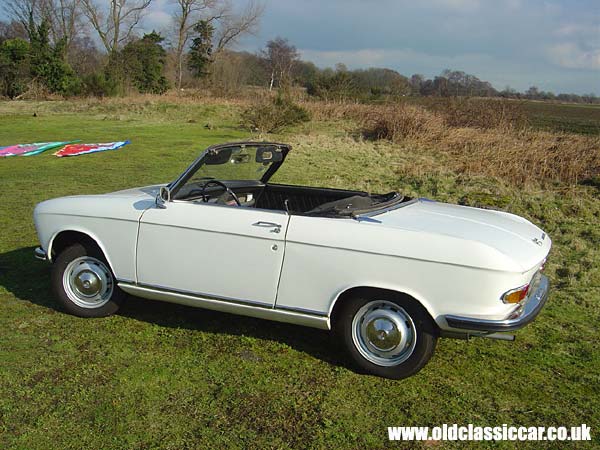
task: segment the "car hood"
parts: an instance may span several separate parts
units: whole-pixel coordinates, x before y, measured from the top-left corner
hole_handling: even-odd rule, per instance
[[[506,212],[461,206],[420,199],[405,206],[372,217],[384,226],[411,231],[415,231],[447,236],[468,241],[475,241],[495,249],[513,260],[525,271],[529,270],[540,263],[547,255],[551,246],[551,240],[545,232],[524,218]]]
[[[34,217],[42,214],[65,215],[72,215],[86,217],[99,217],[137,221],[143,212],[154,205],[157,193],[162,185],[152,185],[103,194],[67,196],[49,200],[39,203],[34,210]]]
[[[156,197],[160,189],[164,184],[154,185],[132,188],[108,193],[102,195],[111,196],[121,197],[140,198],[147,197],[154,198]]]

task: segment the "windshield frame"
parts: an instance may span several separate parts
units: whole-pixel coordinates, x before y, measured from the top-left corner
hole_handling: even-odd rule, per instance
[[[232,147],[249,146],[273,146],[279,148],[282,153],[282,157],[281,161],[272,163],[259,180],[247,180],[255,183],[258,182],[266,184],[284,162],[287,155],[291,148],[291,146],[287,144],[272,142],[245,141],[214,145],[209,147],[202,152],[199,156],[178,178],[167,185],[169,189],[171,198],[175,198],[177,193],[196,172],[203,166],[208,155],[215,155],[221,150]],[[242,181],[240,180],[225,180],[228,181]]]

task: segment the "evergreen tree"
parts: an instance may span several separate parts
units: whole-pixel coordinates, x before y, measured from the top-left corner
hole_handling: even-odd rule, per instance
[[[29,67],[30,55],[30,46],[28,42],[19,38],[4,40],[0,45],[0,95],[12,98],[16,97],[24,92],[30,79],[30,71]]]
[[[125,77],[130,80],[140,93],[147,93],[162,94],[169,88],[169,84],[163,73],[166,60],[166,52],[160,43],[165,40],[160,34],[153,31],[152,33],[146,34],[140,39],[126,45],[122,51],[120,57]]]
[[[80,87],[80,81],[75,74],[73,70],[64,58],[65,53],[66,39],[62,38],[53,45],[51,45],[49,36],[50,30],[50,26],[47,19],[43,19],[39,25],[34,24],[33,19],[30,19],[30,31],[31,63],[30,67],[31,75],[45,86],[50,92],[68,95],[78,94]]]
[[[196,78],[200,78],[205,77],[208,73],[208,68],[212,61],[212,41],[214,32],[214,28],[212,24],[205,20],[201,20],[193,28],[195,35],[192,41],[192,43],[188,57],[188,67]]]

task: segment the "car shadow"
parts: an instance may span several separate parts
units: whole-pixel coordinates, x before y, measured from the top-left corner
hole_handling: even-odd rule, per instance
[[[168,303],[132,297],[127,299],[118,314],[124,317],[165,327],[178,328],[238,336],[251,336],[260,339],[284,343],[298,351],[304,352],[330,364],[347,368],[356,371],[347,358],[332,333],[322,330],[275,322]],[[34,259],[34,247],[27,247],[0,254],[0,286],[10,292],[18,299],[63,313],[61,307],[53,298],[50,282],[50,264]]]

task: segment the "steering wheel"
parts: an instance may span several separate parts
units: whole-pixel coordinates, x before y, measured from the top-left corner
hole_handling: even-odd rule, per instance
[[[208,202],[208,198],[205,194],[206,188],[210,185],[212,184],[217,185],[221,187],[233,198],[237,205],[237,206],[241,206],[241,204],[236,194],[226,185],[222,182],[217,180],[209,180],[202,186],[201,191],[201,195],[204,202]]]

